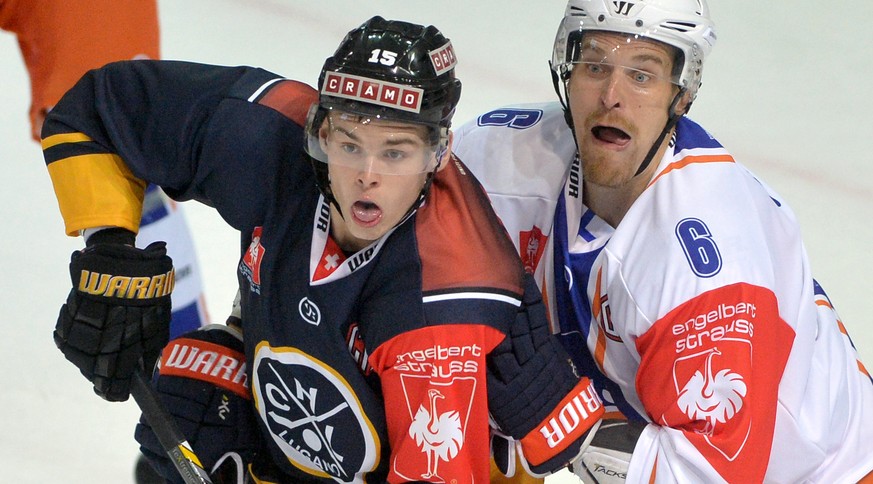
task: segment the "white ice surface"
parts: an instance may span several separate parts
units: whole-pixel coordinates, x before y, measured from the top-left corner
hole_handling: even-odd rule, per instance
[[[869,368],[873,363],[873,322],[868,296],[873,292],[873,255],[867,245],[873,237],[873,156],[864,145],[873,135],[872,55],[865,19],[873,18],[873,3],[838,0],[826,3],[747,0],[714,0],[711,4],[720,40],[706,66],[703,87],[691,113],[741,160],[787,199],[799,217],[814,271],[837,307]],[[132,402],[113,405],[94,396],[89,385],[55,348],[51,336],[58,309],[69,289],[68,259],[80,240],[66,238],[39,147],[28,138],[29,84],[14,37],[2,32],[0,42],[0,162],[8,174],[0,179],[0,265],[7,275],[0,282],[0,311],[4,336],[0,344],[0,481],[22,483],[130,483],[137,448],[131,434],[139,412]],[[554,99],[547,65],[554,33],[564,7],[564,0],[492,0],[424,2],[419,0],[327,1],[258,0],[160,0],[164,57],[230,65],[253,64],[315,85],[320,66],[346,32],[374,14],[437,25],[453,42],[460,61],[458,73],[465,86],[456,119],[460,123],[501,104]],[[228,312],[234,292],[234,269],[237,237],[211,210],[188,203],[185,207],[203,268],[209,311],[219,320]],[[563,474],[549,478],[548,483],[575,482]]]

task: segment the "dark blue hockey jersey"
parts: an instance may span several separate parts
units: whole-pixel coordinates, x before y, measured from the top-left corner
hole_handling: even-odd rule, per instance
[[[45,156],[69,235],[87,227],[118,226],[137,231],[145,182],[157,183],[176,200],[194,199],[212,206],[241,234],[241,256],[237,268],[242,297],[242,318],[252,400],[270,460],[263,476],[287,482],[394,482],[407,481],[486,482],[488,478],[488,421],[485,375],[485,356],[502,340],[520,305],[524,273],[516,252],[477,181],[458,159],[436,174],[428,200],[412,216],[377,241],[354,254],[343,254],[329,235],[330,214],[302,150],[304,119],[317,94],[308,86],[256,68],[208,66],[171,61],[134,61],[112,64],[85,76],[52,111],[43,131]]]

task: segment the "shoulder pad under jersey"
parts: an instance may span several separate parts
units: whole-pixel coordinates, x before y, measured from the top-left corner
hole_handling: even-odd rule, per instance
[[[471,170],[490,194],[509,194],[526,197],[542,197],[554,200],[560,192],[568,169],[577,150],[572,134],[565,121],[562,108],[558,102],[507,106],[490,111],[462,125],[455,133],[452,150]]]

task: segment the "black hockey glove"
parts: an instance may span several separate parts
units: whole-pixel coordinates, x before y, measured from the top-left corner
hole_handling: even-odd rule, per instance
[[[604,412],[604,408],[589,379],[577,377],[571,359],[555,336],[551,333],[541,295],[532,277],[527,277],[524,300],[507,337],[497,346],[488,359],[487,388],[490,415],[500,431],[516,440],[524,463],[532,475],[542,477],[563,468],[582,451]],[[495,456],[495,462],[512,462],[512,456]]]
[[[95,392],[108,401],[125,401],[129,398],[131,377],[138,368],[141,360],[147,365],[153,365],[169,336],[169,323],[171,316],[170,296],[174,282],[173,265],[163,242],[156,242],[143,249],[134,248],[134,233],[121,229],[107,229],[91,236],[85,249],[72,253],[70,267],[73,288],[61,309],[53,335],[55,343],[68,360],[78,367],[83,375],[93,383]]]
[[[571,463],[570,470],[579,477],[583,482],[591,484],[620,484],[625,482],[631,457],[637,441],[647,424],[643,422],[630,422],[626,420],[616,420],[610,419],[602,422],[589,445],[583,451],[581,456]]]
[[[229,467],[235,470],[244,469],[246,463],[251,462],[259,441],[257,427],[246,374],[246,367],[242,337],[238,330],[222,324],[212,324],[173,339],[162,352],[160,363],[153,376],[152,383],[165,407],[175,419],[179,429],[191,446],[204,468],[214,474],[226,472],[233,459],[243,464]],[[183,482],[145,418],[141,418],[135,429],[135,438],[140,444],[140,449],[155,470],[170,482]]]

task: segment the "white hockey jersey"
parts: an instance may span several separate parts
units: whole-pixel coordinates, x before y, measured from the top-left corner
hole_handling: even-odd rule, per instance
[[[490,112],[457,129],[453,149],[484,185],[526,265],[542,284],[554,325],[580,369],[594,380],[612,411],[651,422],[636,445],[627,482],[856,482],[873,470],[873,383],[824,291],[814,281],[795,217],[783,200],[739,163],[709,134],[688,118],[682,118],[651,182],[615,229],[599,218],[582,203],[581,172],[572,135],[566,125],[560,105],[553,103],[509,107]]]

